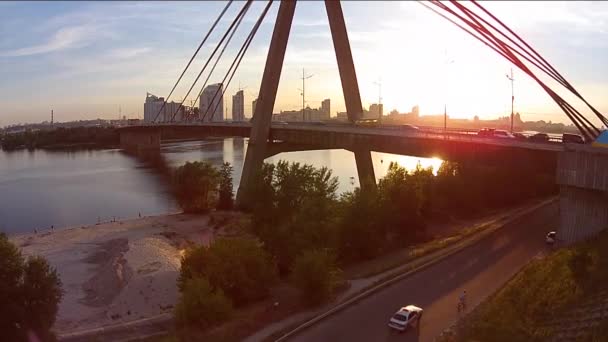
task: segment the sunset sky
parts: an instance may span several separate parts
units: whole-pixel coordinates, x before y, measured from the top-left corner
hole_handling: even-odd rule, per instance
[[[12,124],[48,120],[50,111],[54,108],[56,121],[117,117],[119,104],[127,117],[142,117],[146,92],[165,97],[202,38],[226,3],[222,2],[0,2],[0,126]],[[451,117],[494,117],[510,113],[511,85],[505,75],[511,69],[508,62],[446,21],[415,2],[353,2],[342,3],[346,21],[364,107],[378,101],[378,88],[374,83],[381,79],[385,114],[394,108],[405,113],[418,103],[422,114],[442,114],[445,101]],[[608,2],[501,2],[482,2],[486,7],[519,33],[546,58],[593,104],[605,114],[608,109]],[[323,2],[298,1],[274,112],[301,108],[301,68],[313,76],[306,82],[306,101],[312,107],[319,107],[324,97],[332,100],[332,116],[345,109],[337,66]],[[266,18],[227,93],[232,95],[240,85],[245,88],[246,116],[250,116],[251,102],[257,95],[267,51],[278,6],[277,1]],[[567,122],[567,118],[545,93],[525,75],[515,70],[516,111],[520,112],[525,120],[547,120]],[[172,100],[180,100],[243,2],[235,2],[184,80]],[[265,3],[255,2],[211,81],[219,82]],[[584,114],[590,113],[577,101],[571,101]],[[446,53],[453,63],[446,67]]]

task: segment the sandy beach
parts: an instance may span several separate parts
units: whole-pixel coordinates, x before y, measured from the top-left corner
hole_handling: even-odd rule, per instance
[[[156,216],[98,224],[89,226],[64,228],[29,234],[13,236],[11,240],[20,247],[24,255],[43,255],[59,273],[65,293],[59,309],[54,329],[59,335],[156,316],[172,310],[178,297],[176,282],[179,272],[181,255],[190,244],[208,244],[215,236],[226,233],[228,221],[234,222],[234,213],[214,213],[212,217],[208,215],[196,215],[176,214]]]

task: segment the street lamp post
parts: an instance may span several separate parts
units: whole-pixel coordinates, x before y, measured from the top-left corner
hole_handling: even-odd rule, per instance
[[[512,134],[513,132],[514,112],[514,81],[513,70],[511,67],[511,73],[506,75],[507,79],[509,79],[511,82],[512,97],[511,106],[511,126],[510,130]]]
[[[305,80],[310,78],[314,76],[314,75],[305,76],[305,72],[303,67],[302,76],[302,94],[301,92],[302,98],[302,120],[304,123],[305,119]]]
[[[447,90],[448,86],[447,85],[447,80],[445,86],[445,90],[444,115],[444,131],[447,131]],[[448,72],[448,68],[449,64],[455,63],[454,62],[453,58],[452,60],[448,59],[447,52],[447,48],[445,51],[445,61],[446,65],[445,69],[446,75]]]
[[[381,107],[380,107],[382,99],[381,94],[381,85],[382,87],[381,79],[380,79],[376,82],[373,83],[378,86],[379,90],[378,105],[378,109],[379,117],[378,119],[380,124],[382,121],[382,114]]]

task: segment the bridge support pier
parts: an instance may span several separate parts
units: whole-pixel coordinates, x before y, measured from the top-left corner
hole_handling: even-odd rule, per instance
[[[560,224],[557,230],[557,236],[561,245],[567,245],[593,237],[608,227],[608,152],[601,148],[593,148],[589,146],[569,147],[564,152],[560,152],[558,159],[557,174],[557,181],[560,186]]]
[[[267,57],[258,99],[253,118],[249,142],[236,199],[237,208],[246,209],[253,199],[253,195],[250,190],[250,184],[254,181],[262,167],[264,160],[267,155],[267,148],[272,116],[285,53],[296,5],[295,1],[288,0],[281,2],[278,12]]]
[[[364,149],[358,149],[351,151],[354,153],[357,169],[360,186],[362,191],[368,191],[376,188],[376,181],[373,163],[371,156],[371,151]]]
[[[122,131],[120,134],[120,144],[121,148],[129,153],[135,154],[139,156],[143,156],[147,154],[158,154],[160,150],[161,134],[160,130],[156,129],[146,129],[139,131]]]

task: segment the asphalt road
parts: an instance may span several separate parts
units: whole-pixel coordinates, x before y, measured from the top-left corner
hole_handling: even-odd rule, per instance
[[[499,288],[524,265],[534,257],[547,250],[544,241],[545,234],[550,230],[554,230],[558,223],[558,203],[552,203],[518,219],[476,244],[369,297],[313,326],[289,341],[312,341],[317,342],[332,341],[431,341],[459,318],[456,308],[459,294],[467,290],[467,305],[476,305]],[[387,325],[390,316],[399,308],[410,303],[425,309],[419,328],[411,329],[402,334],[391,331]]]

